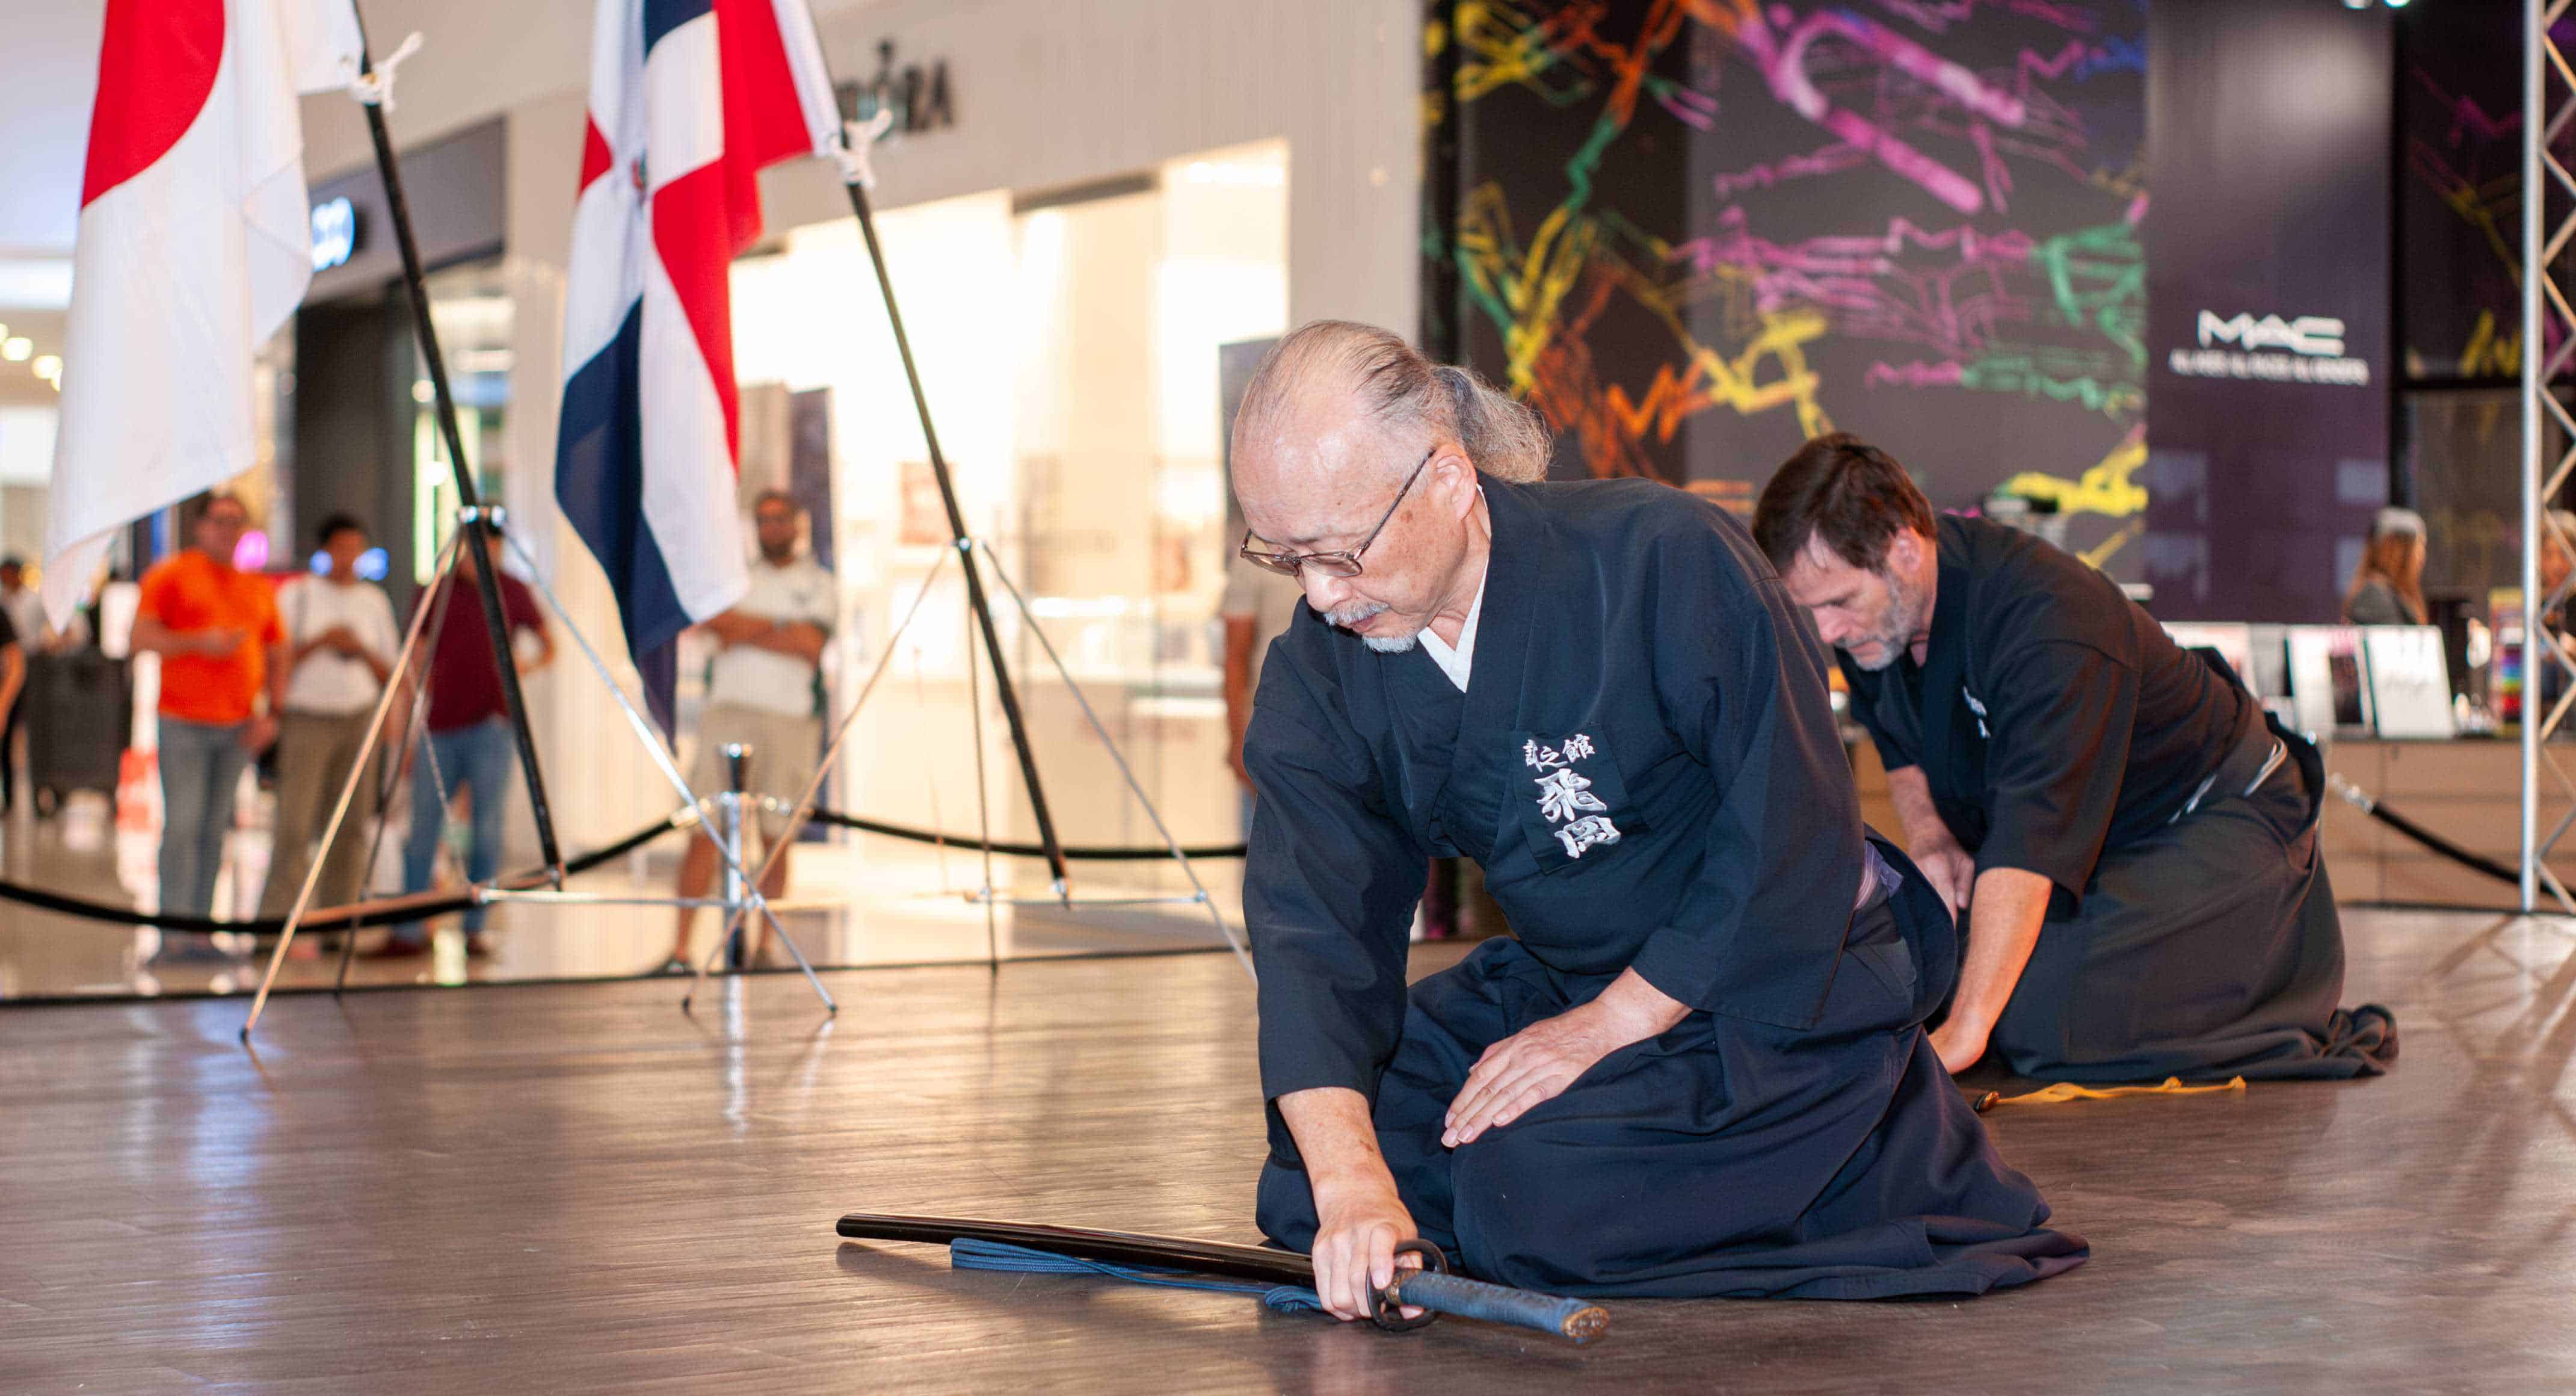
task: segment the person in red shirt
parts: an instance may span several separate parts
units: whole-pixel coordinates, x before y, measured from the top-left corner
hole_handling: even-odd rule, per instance
[[[165,812],[159,858],[159,909],[198,917],[209,914],[239,778],[246,764],[274,740],[275,718],[258,707],[271,667],[284,665],[284,635],[268,579],[233,568],[232,559],[250,520],[245,505],[229,493],[215,492],[198,503],[190,528],[191,546],[153,566],[142,579],[132,648],[161,656],[158,763]]]
[[[411,893],[431,887],[437,848],[447,815],[444,801],[461,789],[470,792],[471,811],[465,873],[471,882],[488,882],[498,871],[504,812],[516,755],[504,691],[481,614],[477,585],[460,561],[460,571],[448,582],[446,611],[427,665],[426,760],[413,763],[410,830],[404,848],[405,887]],[[490,553],[510,634],[532,633],[539,647],[538,656],[520,666],[523,674],[543,668],[554,659],[554,644],[532,591],[500,568],[503,535],[493,526]],[[399,925],[378,956],[412,956],[427,951],[426,931],[418,922]],[[483,909],[478,906],[463,913],[470,954],[482,952]]]

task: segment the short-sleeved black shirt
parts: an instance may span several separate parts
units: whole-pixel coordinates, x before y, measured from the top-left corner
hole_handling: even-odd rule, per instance
[[[1938,590],[1926,660],[1918,669],[1910,655],[1873,674],[1838,656],[1854,694],[1853,714],[1869,729],[1888,770],[1920,765],[1945,824],[1984,868],[2013,867],[2046,875],[2070,902],[2079,902],[2098,858],[2167,823],[2262,717],[2252,698],[2178,644],[2110,579],[2085,562],[2020,531],[1982,519],[1944,517],[1938,521]]]

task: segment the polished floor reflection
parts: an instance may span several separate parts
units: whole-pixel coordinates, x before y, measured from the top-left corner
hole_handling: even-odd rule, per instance
[[[1200,949],[1222,945],[1211,902],[1239,934],[1239,861],[1201,860],[1191,864],[1211,900],[1198,903],[1188,876],[1171,862],[1074,863],[1069,905],[1052,895],[1041,860],[997,858],[988,916],[982,860],[973,851],[837,832],[834,842],[798,846],[781,922],[814,964],[844,967]],[[567,890],[598,902],[518,901],[490,907],[485,953],[470,956],[454,915],[434,922],[429,956],[387,960],[370,958],[386,933],[362,932],[348,983],[369,986],[629,977],[654,973],[673,949],[677,912],[669,906],[634,903],[669,896],[683,840],[674,833],[620,862],[574,879]],[[0,1000],[247,994],[256,987],[273,943],[248,936],[180,937],[165,946],[161,933],[0,902]],[[109,827],[103,804],[82,803],[41,821],[21,811],[0,821],[0,875],[11,881],[115,906],[149,910],[155,903],[155,835]],[[268,859],[266,831],[250,827],[231,834],[216,901],[227,917],[253,915]],[[287,991],[328,987],[341,971],[332,948],[300,937],[278,979]],[[698,911],[693,947],[702,956],[716,933],[718,910]],[[773,943],[760,964],[780,968],[792,961]]]
[[[2562,1391],[2576,1368],[2576,1080],[2576,933],[2563,921],[2352,910],[2350,997],[2394,1006],[2406,1033],[2398,1071],[2378,1081],[2260,1085],[2242,1095],[2020,1107],[1989,1117],[2001,1147],[2096,1248],[2091,1265],[2032,1289],[1965,1303],[1619,1302],[1609,1338],[1580,1351],[1454,1321],[1408,1338],[1264,1312],[1250,1299],[951,1270],[933,1249],[839,1243],[830,1227],[842,1210],[948,1211],[1245,1239],[1261,1130],[1248,980],[1225,954],[834,973],[837,1021],[792,976],[735,977],[685,1018],[667,982],[569,984],[280,1000],[248,1053],[234,1041],[245,1004],[218,1000],[6,1008],[0,1023],[0,1390],[481,1391],[1474,1391],[1479,1394],[1601,1390],[1922,1391]],[[1425,946],[1418,970],[1458,953]]]

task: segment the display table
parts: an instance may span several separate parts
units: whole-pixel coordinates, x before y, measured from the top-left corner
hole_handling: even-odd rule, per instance
[[[2414,741],[2342,738],[2324,746],[2326,770],[2342,776],[2415,822],[2471,851],[2513,867],[2519,858],[2519,743],[2505,738]],[[2323,841],[2338,901],[2434,904],[2511,909],[2517,905],[2517,889],[2434,853],[2342,800],[2327,797]],[[1901,845],[1903,834],[1874,745],[1863,739],[1850,749],[1865,820]],[[2544,770],[2542,811],[2544,836],[2569,806]],[[2549,864],[2561,879],[2576,887],[2576,833],[2571,833]],[[2576,776],[2576,742],[2552,745],[2562,764]]]

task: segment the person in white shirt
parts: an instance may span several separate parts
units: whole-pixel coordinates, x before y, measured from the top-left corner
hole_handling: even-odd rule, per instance
[[[319,544],[329,558],[329,571],[283,586],[277,601],[290,661],[269,673],[271,711],[278,713],[277,794],[272,856],[261,899],[262,917],[287,915],[310,867],[313,849],[365,744],[370,720],[401,643],[389,597],[355,570],[371,541],[365,526],[348,514],[333,514],[320,523]],[[355,901],[362,890],[369,842],[363,831],[373,813],[376,779],[370,771],[336,839],[327,851],[312,905],[325,908]]]
[[[761,555],[750,564],[751,584],[741,603],[704,624],[722,648],[713,661],[691,780],[701,798],[729,788],[723,747],[737,742],[751,747],[749,789],[788,805],[803,795],[820,759],[823,702],[819,678],[820,658],[839,614],[834,578],[797,548],[805,511],[792,495],[772,488],[756,498],[753,515]],[[706,896],[718,864],[714,844],[703,834],[692,839],[678,875],[677,896],[686,901]],[[682,906],[666,971],[688,970],[693,907]],[[759,819],[763,839],[773,844],[793,836],[783,813],[762,808]],[[760,886],[765,898],[782,897],[790,865],[783,849]],[[765,931],[754,930],[748,959],[756,960],[765,941]]]

